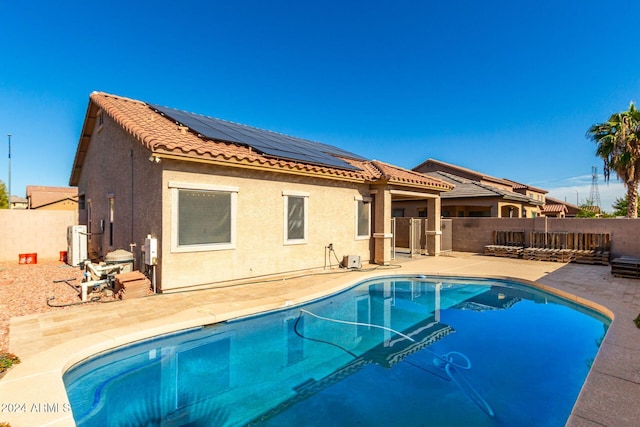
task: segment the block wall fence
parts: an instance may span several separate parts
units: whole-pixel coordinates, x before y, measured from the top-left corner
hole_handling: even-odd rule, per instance
[[[531,231],[544,232],[597,233],[609,233],[611,237],[611,258],[625,256],[640,257],[640,219],[608,219],[552,218],[539,217],[541,218],[452,218],[452,251],[484,253],[484,245],[493,244],[494,231],[498,230],[513,231],[525,231],[526,244],[529,245],[529,235]]]
[[[452,251],[484,253],[484,246],[493,243],[494,230],[525,231],[527,245],[530,231],[597,233],[609,233],[611,237],[611,258],[623,256],[640,257],[640,219],[588,219],[570,218],[566,219],[550,218],[452,218]],[[67,250],[66,232],[68,225],[78,225],[78,212],[70,211],[4,210],[0,210],[0,262],[18,262],[20,253],[37,253],[38,260],[59,259],[60,252]]]
[[[12,210],[2,209],[0,213],[0,262],[12,262],[19,263],[19,254],[36,253],[38,261],[43,260],[59,260],[61,251],[67,251],[67,239],[66,235],[68,225],[78,225],[77,211],[29,210]]]

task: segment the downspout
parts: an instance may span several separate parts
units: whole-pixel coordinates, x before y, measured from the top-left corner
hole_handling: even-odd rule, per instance
[[[134,241],[134,165],[133,148],[130,151],[130,157],[131,179],[131,199],[130,203],[131,209],[131,213],[130,217],[131,219],[130,242],[129,246],[133,256],[133,265],[132,269],[135,270],[135,262],[136,258],[133,252],[134,248],[136,245]]]

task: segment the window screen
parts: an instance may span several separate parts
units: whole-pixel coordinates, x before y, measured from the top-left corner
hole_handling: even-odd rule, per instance
[[[179,246],[188,245],[231,243],[231,193],[227,192],[211,191],[179,190],[178,211],[178,242]]]
[[[305,239],[305,226],[304,222],[305,218],[304,205],[304,197],[288,196],[287,211],[287,240],[292,240]]]
[[[357,204],[357,236],[369,236],[369,223],[370,225],[369,216],[370,218],[369,211],[369,205],[358,199]]]

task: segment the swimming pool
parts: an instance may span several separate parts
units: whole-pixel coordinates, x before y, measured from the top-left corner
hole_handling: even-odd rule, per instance
[[[507,426],[518,425],[565,425],[609,324],[607,317],[538,289],[510,281],[426,276],[395,276],[369,280],[336,295],[296,307],[150,339],[95,356],[73,367],[63,377],[76,422],[79,426],[158,425],[318,425],[447,425]]]

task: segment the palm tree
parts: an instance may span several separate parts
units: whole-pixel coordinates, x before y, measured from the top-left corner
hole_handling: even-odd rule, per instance
[[[640,112],[632,101],[628,110],[610,115],[609,119],[603,123],[592,125],[587,132],[587,136],[597,144],[596,154],[604,160],[604,173],[605,181],[609,181],[611,171],[614,171],[623,182],[627,190],[628,207],[627,205],[627,218],[637,218],[638,194],[638,185],[640,181]]]

